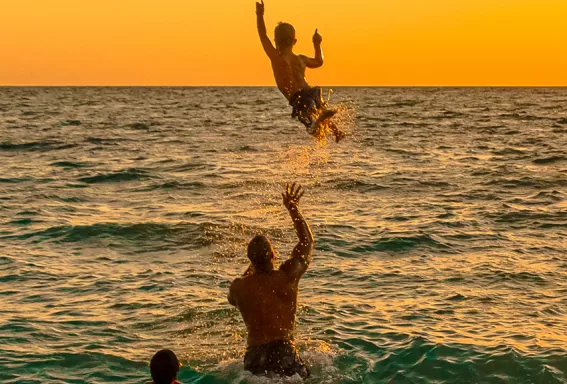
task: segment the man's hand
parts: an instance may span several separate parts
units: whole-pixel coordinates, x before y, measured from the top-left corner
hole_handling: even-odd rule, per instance
[[[294,183],[291,186],[288,184],[284,193],[282,193],[283,203],[288,210],[293,223],[294,229],[298,238],[298,242],[293,249],[291,257],[280,266],[280,270],[284,272],[291,280],[297,282],[305,272],[309,266],[312,260],[312,253],[314,246],[314,237],[308,224],[299,209],[298,205],[303,193],[301,186]]]
[[[316,29],[312,39],[313,39],[313,43],[316,45],[320,45],[322,41],[322,38],[320,34],[318,34],[318,30]]]
[[[256,3],[256,14],[262,16],[264,15],[264,5],[263,0],[261,0],[261,3],[257,2]]]
[[[296,183],[294,182],[291,186],[287,184],[285,193],[282,193],[283,201],[284,206],[289,210],[293,208],[297,208],[300,199],[305,192],[301,190],[301,186],[299,184],[296,189]]]

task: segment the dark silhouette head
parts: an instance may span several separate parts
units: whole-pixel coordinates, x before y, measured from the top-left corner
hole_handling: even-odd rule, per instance
[[[296,42],[295,34],[295,30],[293,26],[288,23],[280,22],[275,28],[275,36],[274,40],[278,49],[284,49],[293,47]]]
[[[151,360],[150,365],[150,370],[152,379],[155,384],[170,384],[177,379],[177,373],[180,368],[180,364],[174,352],[168,349],[163,349],[156,353]]]
[[[248,246],[248,257],[254,267],[255,272],[263,272],[271,270],[273,267],[273,261],[275,257],[275,253],[271,244],[270,240],[265,236],[261,235],[256,235],[250,242]]]

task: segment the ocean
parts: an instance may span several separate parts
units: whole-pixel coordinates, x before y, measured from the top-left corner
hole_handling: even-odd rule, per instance
[[[238,311],[227,303],[228,285],[246,269],[246,243],[258,232],[270,236],[281,261],[288,257],[297,239],[280,196],[286,183],[296,181],[306,188],[301,207],[315,235],[313,262],[300,284],[296,337],[298,346],[313,374],[305,383],[567,383],[567,88],[334,88],[330,101],[342,107],[336,120],[350,135],[340,143],[315,141],[298,122],[291,119],[286,101],[274,87],[106,88],[0,88],[0,383],[140,383],[150,379],[148,361],[160,348],[171,348],[183,363],[179,378],[184,383],[300,383],[299,377],[270,379],[253,376],[242,369],[247,333]]]

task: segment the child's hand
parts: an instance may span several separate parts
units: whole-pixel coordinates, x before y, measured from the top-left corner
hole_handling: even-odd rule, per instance
[[[317,45],[321,44],[322,40],[321,34],[320,36],[316,28],[314,35],[313,36],[313,42],[316,46]]]
[[[259,15],[264,15],[264,5],[263,0],[261,0],[261,3],[256,2],[256,14]]]

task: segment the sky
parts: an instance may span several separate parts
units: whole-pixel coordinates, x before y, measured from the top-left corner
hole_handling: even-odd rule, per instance
[[[265,0],[265,18],[270,38],[277,21],[287,21],[295,26],[297,37],[296,53],[313,54],[312,35],[316,27],[323,38],[324,67],[306,72],[309,83],[323,85],[417,86],[486,85],[521,86],[567,86],[567,0],[285,0]],[[274,85],[270,64],[261,47],[256,30],[255,0],[2,0],[0,8],[0,85]]]

